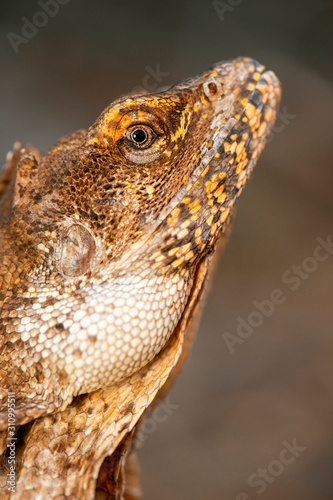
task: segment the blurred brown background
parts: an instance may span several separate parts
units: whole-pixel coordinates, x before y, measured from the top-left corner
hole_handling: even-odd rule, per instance
[[[333,238],[332,220],[333,148],[333,2],[321,0],[267,2],[263,0],[185,1],[117,1],[61,0],[58,11],[45,0],[52,15],[35,15],[43,9],[38,1],[0,2],[0,95],[1,123],[0,152],[3,159],[15,140],[30,142],[45,151],[61,136],[78,128],[89,126],[110,101],[138,86],[168,85],[202,72],[215,62],[243,55],[254,57],[276,72],[283,84],[283,101],[272,139],[261,158],[252,179],[240,200],[231,238],[216,273],[191,358],[165,404],[147,424],[145,442],[140,455],[145,500],[333,500],[333,308],[331,304],[333,255],[326,252],[326,261],[311,260],[319,239]],[[236,344],[232,354],[225,341],[225,332],[236,335],[239,316],[245,320],[258,308],[253,303],[267,300],[274,289],[280,289],[285,300],[240,344]],[[39,29],[21,32],[27,18],[41,25]],[[296,291],[291,289],[295,272],[301,272]],[[285,451],[295,443],[294,454]]]

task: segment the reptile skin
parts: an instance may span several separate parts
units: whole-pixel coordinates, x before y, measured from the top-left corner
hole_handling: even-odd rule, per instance
[[[133,432],[139,420],[176,365],[180,366],[191,337],[190,328],[218,242],[226,232],[233,208],[262,150],[275,118],[280,96],[280,85],[274,74],[252,59],[241,58],[219,64],[198,76],[160,93],[122,98],[111,104],[88,130],[81,130],[62,139],[44,157],[32,147],[16,145],[0,178],[0,448],[3,453],[0,486],[6,498],[94,498],[99,471],[104,458],[109,455],[107,480],[97,482],[96,498],[139,498],[138,490],[123,478],[131,473],[122,471]],[[12,396],[15,400],[15,430],[22,425],[16,445],[15,490],[8,490],[7,477],[8,467],[8,400]]]

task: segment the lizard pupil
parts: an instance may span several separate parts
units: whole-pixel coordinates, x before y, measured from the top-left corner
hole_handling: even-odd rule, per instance
[[[138,128],[134,130],[131,135],[131,138],[133,142],[138,144],[141,145],[147,140],[148,136],[146,132],[146,131],[141,128]]]

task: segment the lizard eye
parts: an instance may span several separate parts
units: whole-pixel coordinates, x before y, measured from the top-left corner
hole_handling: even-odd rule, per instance
[[[133,109],[122,116],[117,125],[114,136],[114,140],[123,156],[130,161],[137,164],[147,164],[157,159],[165,150],[170,139],[170,134],[164,122],[156,115],[144,110],[138,109]]]
[[[141,124],[139,125],[134,125],[128,128],[125,134],[125,136],[130,145],[138,149],[145,149],[152,145],[155,140],[157,136],[154,130],[150,127],[146,125]]]

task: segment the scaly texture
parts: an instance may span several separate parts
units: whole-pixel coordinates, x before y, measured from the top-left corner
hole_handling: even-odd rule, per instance
[[[183,340],[203,289],[212,255],[222,234],[228,226],[232,209],[256,162],[275,119],[281,89],[275,75],[251,59],[240,58],[216,66],[199,76],[161,93],[123,98],[110,105],[89,130],[82,130],[61,140],[44,157],[31,147],[16,146],[0,181],[0,336],[0,448],[5,448],[8,422],[8,398],[14,394],[16,427],[33,422],[23,427],[17,447],[16,486],[12,498],[93,498],[99,469],[107,454],[116,457],[110,489],[114,498],[121,498],[124,492],[124,474],[120,466],[128,448],[134,428],[181,356]],[[6,490],[6,476],[4,472],[1,485]],[[2,460],[5,467],[9,452]]]

